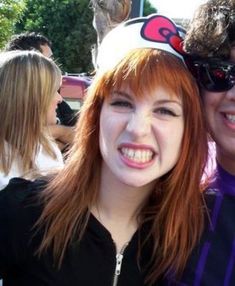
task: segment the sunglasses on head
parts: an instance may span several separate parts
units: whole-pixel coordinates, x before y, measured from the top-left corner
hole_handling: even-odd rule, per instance
[[[232,89],[235,84],[235,63],[214,58],[209,58],[211,59],[206,59],[194,60],[191,66],[192,71],[202,88],[208,91],[213,92],[224,92]]]

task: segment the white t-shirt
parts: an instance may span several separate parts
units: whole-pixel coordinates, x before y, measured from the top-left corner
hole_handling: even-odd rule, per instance
[[[35,163],[36,165],[40,174],[45,175],[50,171],[53,170],[61,168],[64,164],[63,159],[63,157],[60,150],[56,144],[57,143],[51,142],[51,145],[53,150],[56,155],[56,158],[53,158],[43,150],[42,146],[39,147],[39,150],[37,156],[36,154]],[[8,184],[10,179],[16,177],[21,177],[27,179],[31,179],[29,173],[25,174],[24,173],[20,168],[18,163],[16,159],[13,163],[9,173],[7,175],[1,172],[0,173],[0,190],[2,190]],[[6,148],[9,148],[8,144],[6,142]]]

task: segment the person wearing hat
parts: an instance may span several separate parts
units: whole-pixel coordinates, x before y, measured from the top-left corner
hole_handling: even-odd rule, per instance
[[[177,274],[182,269],[192,249],[200,237],[203,226],[203,207],[201,178],[207,157],[207,139],[196,82],[186,67],[182,45],[184,31],[165,16],[153,14],[151,16],[129,20],[112,30],[101,43],[97,60],[99,68],[90,88],[82,109],[76,131],[75,141],[65,166],[57,173],[45,178],[41,178],[33,183],[22,179],[14,180],[0,194],[0,275],[8,285],[58,285],[120,285],[124,286],[157,285],[157,281],[171,267]]]

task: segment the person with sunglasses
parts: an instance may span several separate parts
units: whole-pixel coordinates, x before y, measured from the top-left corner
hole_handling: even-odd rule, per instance
[[[198,82],[203,102],[205,115],[209,134],[215,143],[216,151],[216,167],[210,180],[208,188],[205,193],[205,199],[207,203],[208,213],[205,219],[207,224],[199,244],[194,250],[180,279],[174,278],[169,279],[167,285],[222,286],[235,286],[235,0],[209,0],[208,2],[200,6],[196,12],[188,32],[185,39],[185,50],[194,57],[191,63],[191,69]]]

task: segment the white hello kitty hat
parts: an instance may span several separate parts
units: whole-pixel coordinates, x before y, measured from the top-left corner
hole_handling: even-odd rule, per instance
[[[132,19],[122,23],[108,33],[102,41],[98,51],[97,61],[98,73],[102,73],[116,66],[129,51],[139,48],[150,48],[162,50],[174,55],[184,62],[184,55],[186,55],[183,49],[183,40],[185,33],[184,29],[178,26],[170,19],[162,15],[154,14],[147,17],[141,17]]]

